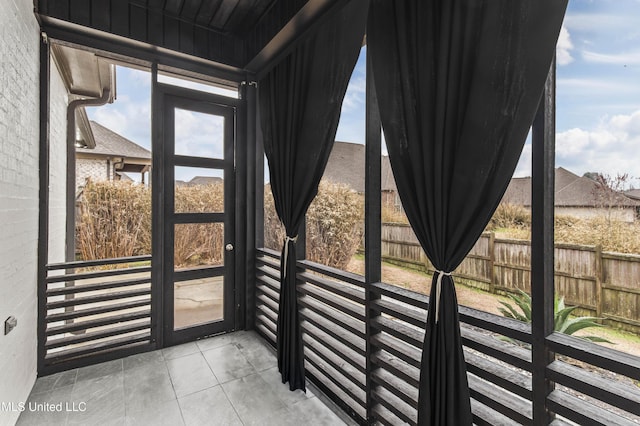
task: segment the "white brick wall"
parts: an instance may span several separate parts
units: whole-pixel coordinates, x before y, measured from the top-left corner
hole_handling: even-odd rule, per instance
[[[67,123],[66,116],[68,101],[68,95],[61,76],[53,60],[52,59],[50,73],[50,95],[49,118],[50,122],[49,171],[49,231],[48,262],[63,262],[65,258],[66,218],[66,180],[67,176],[66,163],[66,129]]]
[[[76,188],[82,187],[86,184],[86,179],[89,178],[94,182],[100,182],[109,180],[109,177],[107,173],[107,160],[103,159],[93,159],[77,158],[76,163]]]
[[[0,0],[0,230],[0,402],[25,401],[35,380],[37,361],[36,357],[37,303],[36,295],[37,275],[38,207],[39,103],[39,29],[33,14],[33,2],[29,0]],[[0,425],[12,425],[20,413],[0,410]],[[8,335],[4,336],[4,321],[10,314],[18,318],[18,327]]]

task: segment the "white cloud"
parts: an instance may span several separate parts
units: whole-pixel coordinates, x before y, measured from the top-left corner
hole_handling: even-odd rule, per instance
[[[223,117],[177,109],[175,113],[175,150],[176,154],[200,157],[217,158],[223,158],[224,154],[223,140],[224,128],[224,119]]]
[[[150,150],[151,140],[150,107],[148,99],[144,101],[131,102],[126,95],[112,103],[101,107],[87,109],[88,114],[91,119],[119,134]]]
[[[524,177],[531,176],[532,146],[530,143],[525,144],[515,171],[513,177]]]
[[[336,140],[346,142],[365,144],[365,124],[364,119],[359,120],[355,120],[341,119],[336,134]]]
[[[558,78],[557,83],[558,88],[579,89],[587,89],[591,91],[605,91],[607,92],[621,90],[629,91],[629,85],[623,82],[613,81],[607,79],[589,78]]]
[[[366,92],[366,79],[363,77],[355,77],[350,80],[343,102],[342,109],[342,114],[347,114],[352,111],[364,108]]]
[[[614,12],[606,13],[568,13],[565,18],[564,22],[567,27],[573,31],[592,31],[597,28],[600,31],[609,31],[613,30],[618,31],[623,28],[626,29],[637,29],[637,16],[628,13],[623,15]]]
[[[620,132],[626,137],[633,137],[638,138],[640,135],[640,110],[639,110],[630,115],[617,115],[611,118],[610,122],[612,126]]]
[[[118,66],[116,73],[116,84],[117,96],[114,103],[98,107],[87,108],[87,112],[90,118],[126,138],[148,149],[151,145],[151,130],[150,95],[151,77],[149,72]]]
[[[571,37],[567,28],[563,25],[560,32],[556,48],[556,54],[557,64],[561,66],[570,64],[574,59],[571,54],[571,51],[574,47]]]
[[[615,53],[600,53],[585,50],[581,53],[584,60],[591,63],[595,63],[615,65],[636,65],[640,64],[640,50],[636,51]]]
[[[151,73],[145,70],[141,70],[119,66],[117,69],[117,75],[124,75],[128,79],[133,82],[138,86],[142,88],[151,89]]]
[[[606,173],[612,175],[620,173],[628,173],[635,178],[640,177],[640,109],[631,114],[607,117],[593,130],[587,130],[576,128],[558,133],[556,137],[556,165],[565,167],[578,174],[582,174],[588,171]]]
[[[589,172],[600,172],[614,176],[618,174],[629,173],[632,179],[632,183],[640,183],[640,109],[631,114],[623,114],[603,118],[600,124],[592,130],[574,128],[556,134],[556,167],[561,166],[579,175]],[[515,177],[531,176],[532,145],[528,141],[524,148],[514,174]]]
[[[366,81],[363,70],[360,71],[356,68],[347,88],[342,106],[340,120],[336,135],[336,140],[363,144],[365,140],[365,117]]]

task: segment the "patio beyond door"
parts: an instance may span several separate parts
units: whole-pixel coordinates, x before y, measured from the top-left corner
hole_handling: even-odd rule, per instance
[[[162,322],[164,347],[234,329],[234,320],[235,183],[234,168],[234,147],[235,107],[224,105],[216,95],[196,94],[176,95],[174,89],[160,90],[163,125],[163,158],[161,195],[163,215],[162,294]]]

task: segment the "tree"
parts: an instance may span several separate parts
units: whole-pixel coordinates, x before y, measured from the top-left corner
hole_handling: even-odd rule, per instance
[[[630,177],[628,173],[621,174],[619,173],[614,176],[608,174],[596,173],[587,173],[584,175],[596,175],[592,178],[599,184],[594,189],[594,196],[599,207],[606,209],[606,217],[608,226],[611,227],[612,213],[613,209],[620,203],[618,202],[626,197],[621,193],[626,187],[630,179]]]

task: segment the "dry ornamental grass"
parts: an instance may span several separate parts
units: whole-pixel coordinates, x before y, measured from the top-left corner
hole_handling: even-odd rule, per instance
[[[151,254],[151,195],[148,187],[124,182],[88,182],[83,192],[77,229],[77,246],[83,260],[124,257]],[[318,195],[307,212],[307,259],[338,268],[344,269],[360,244],[363,231],[363,198],[344,185],[321,182]],[[624,253],[640,254],[640,223],[627,223],[605,218],[586,219],[558,216],[556,220],[555,238],[557,242],[590,245],[601,245],[603,250]],[[176,265],[180,267],[208,264],[218,264],[222,261],[224,240],[222,224],[189,224],[176,226],[174,253]],[[175,211],[180,212],[224,212],[223,183],[209,185],[176,187]],[[530,214],[520,206],[500,205],[487,228],[509,238],[530,239]],[[277,250],[281,249],[285,233],[276,214],[269,186],[265,190],[265,246]]]
[[[151,241],[151,202],[150,193],[145,187],[124,182],[104,182],[94,183],[89,181],[83,191],[79,219],[77,223],[77,244],[81,257],[86,260],[124,257],[150,253]]]
[[[589,219],[582,219],[558,214],[555,218],[555,229],[554,238],[557,243],[564,243],[595,246],[601,246],[603,251],[631,254],[640,254],[640,222],[629,223],[602,216]],[[494,231],[502,237],[517,239],[531,240],[531,220],[530,215],[523,207],[500,204],[487,228],[488,231]]]
[[[77,246],[83,260],[125,257],[151,254],[151,193],[148,187],[127,182],[88,182],[83,192],[77,229]],[[224,236],[222,224],[180,224],[175,227],[174,260],[176,266],[181,267],[211,264],[220,264],[222,260]],[[176,188],[175,205],[176,212],[220,212],[224,211],[223,184],[216,184]]]
[[[319,186],[318,194],[307,211],[306,242],[307,259],[319,263],[344,270],[359,247],[363,233],[363,222],[364,206],[362,197],[345,185],[322,181]],[[277,216],[270,187],[265,186],[265,247],[280,251],[285,237],[285,232]]]

